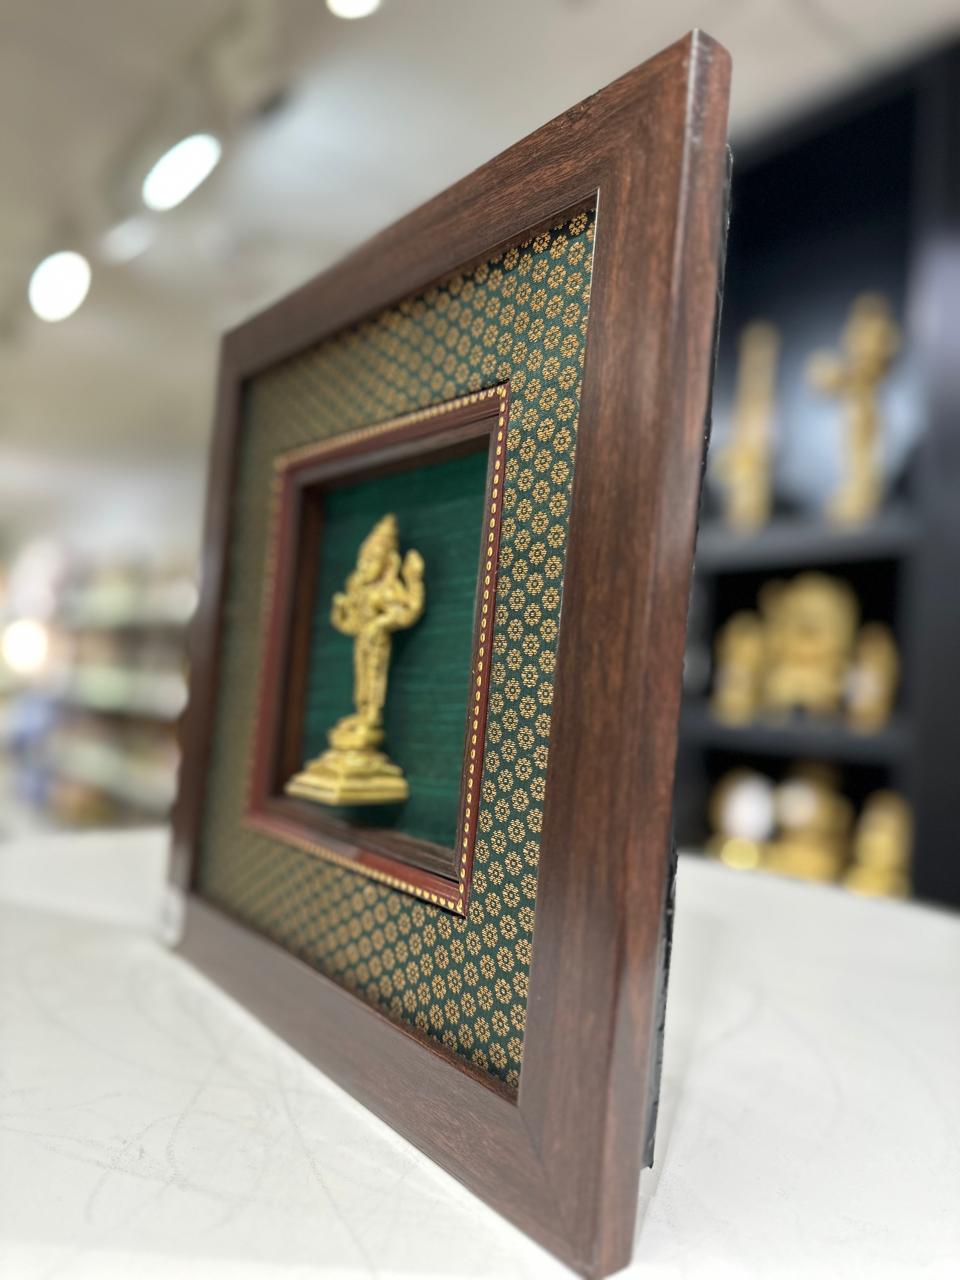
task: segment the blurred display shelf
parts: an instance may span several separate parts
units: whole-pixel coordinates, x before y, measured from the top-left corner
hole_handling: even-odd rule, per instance
[[[827,760],[855,764],[895,765],[906,757],[910,744],[909,732],[904,722],[896,717],[883,729],[870,733],[857,732],[838,722],[803,719],[787,721],[757,721],[742,725],[727,724],[714,719],[706,703],[685,704],[681,718],[681,729],[685,740],[702,748],[753,756],[767,755],[807,760]]]
[[[919,538],[916,518],[905,508],[890,508],[868,524],[849,527],[836,526],[808,517],[778,518],[756,532],[747,533],[736,531],[716,521],[705,523],[699,531],[696,555],[697,572],[724,573],[754,572],[769,569],[829,565],[895,559],[910,553]]]
[[[88,588],[68,597],[61,612],[60,625],[69,630],[177,629],[185,627],[190,621],[197,603],[197,592],[192,582],[184,579],[156,584],[141,590],[128,590]]]
[[[187,696],[186,681],[182,674],[141,671],[116,667],[90,665],[75,668],[56,691],[60,701],[93,711],[142,717],[171,722],[177,719],[185,707]]]
[[[174,800],[176,787],[176,774],[174,770],[138,760],[118,748],[103,743],[74,741],[68,745],[54,744],[50,751],[50,765],[58,775],[97,789],[126,804],[156,816],[166,816]]]
[[[919,899],[960,905],[956,818],[960,683],[953,674],[960,645],[960,592],[954,590],[960,564],[960,451],[956,446],[960,398],[956,359],[948,338],[957,331],[960,296],[948,271],[930,269],[945,241],[960,234],[960,39],[740,147],[732,181],[732,210],[717,370],[717,421],[730,426],[741,387],[741,337],[751,321],[766,320],[777,329],[779,348],[771,418],[772,500],[794,508],[753,533],[737,533],[715,518],[705,518],[699,534],[675,806],[676,837],[683,844],[699,843],[712,828],[711,799],[721,775],[737,765],[778,774],[778,765],[823,761],[839,765],[846,798],[858,804],[874,786],[902,793],[914,816],[912,884]],[[886,624],[894,635],[905,697],[893,722],[878,733],[863,736],[838,721],[765,721],[737,727],[713,722],[704,689],[719,630],[735,613],[756,607],[765,580],[819,570],[846,581],[857,597],[862,621]],[[887,500],[874,519],[851,527],[836,526],[819,512],[850,468],[850,421],[837,398],[824,397],[807,376],[815,352],[841,349],[854,300],[866,293],[884,296],[902,333],[901,349],[877,393],[879,455]],[[708,499],[720,499],[729,476],[717,450],[708,469]]]

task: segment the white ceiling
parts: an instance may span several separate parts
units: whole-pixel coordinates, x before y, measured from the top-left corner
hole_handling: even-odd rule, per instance
[[[57,529],[68,536],[156,540],[159,530],[189,549],[196,536],[218,333],[331,262],[381,226],[697,24],[727,44],[734,57],[733,133],[743,138],[947,32],[957,20],[957,0],[564,0],[386,0],[367,21],[341,22],[312,0],[0,0],[0,538],[14,542],[37,530]],[[101,233],[138,208],[139,180],[166,145],[198,127],[214,129],[225,141],[224,162],[207,184],[178,210],[154,217],[155,244],[127,266],[110,266],[97,255]],[[61,247],[81,248],[95,264],[91,295],[75,317],[51,326],[31,317],[24,294],[31,269],[44,254]]]

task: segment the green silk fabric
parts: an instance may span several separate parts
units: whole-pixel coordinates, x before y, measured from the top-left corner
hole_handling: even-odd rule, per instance
[[[303,744],[308,759],[326,748],[328,732],[340,717],[353,712],[353,639],[334,630],[330,620],[331,600],[354,568],[360,544],[381,517],[391,512],[397,516],[402,555],[411,547],[419,551],[425,560],[426,606],[422,618],[411,628],[394,633],[384,716],[386,753],[404,770],[411,791],[404,804],[338,809],[338,816],[355,825],[388,828],[450,848],[455,845],[487,462],[486,439],[479,452],[334,489],[324,494],[318,580],[308,675]]]

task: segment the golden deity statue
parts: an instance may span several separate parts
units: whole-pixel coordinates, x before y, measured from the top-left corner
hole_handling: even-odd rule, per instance
[[[711,707],[715,719],[727,724],[746,724],[754,718],[761,704],[766,660],[766,635],[763,621],[757,613],[745,610],[736,613],[719,629],[715,644],[715,664]]]
[[[840,876],[847,857],[853,814],[852,805],[839,791],[839,774],[824,764],[796,765],[777,787],[775,803],[778,835],[767,844],[763,861],[764,867],[776,873],[814,881],[833,882]]]
[[[401,562],[396,516],[389,514],[381,519],[360,546],[355,570],[349,575],[344,591],[334,594],[330,620],[337,631],[354,638],[354,713],[340,719],[329,734],[329,749],[309,762],[285,786],[286,794],[334,806],[396,803],[408,799],[409,787],[402,770],[380,748],[384,740],[383,711],[386,700],[392,632],[413,626],[423,614],[425,599],[423,557],[415,550],[409,550]]]
[[[845,683],[856,639],[859,610],[857,599],[848,585],[841,580],[816,572],[805,572],[787,583],[775,580],[764,585],[760,592],[760,605],[766,626],[767,654],[763,701],[767,711],[783,715],[797,711],[826,715],[838,713],[842,705]]]
[[[864,732],[873,732],[883,728],[891,718],[896,699],[900,665],[897,647],[891,630],[883,624],[872,622],[864,625],[858,634],[855,651],[848,675],[846,704],[848,721],[854,729]]]
[[[753,530],[768,522],[771,506],[771,429],[774,413],[779,334],[773,325],[763,321],[754,321],[744,327],[739,340],[739,361],[730,441],[719,460],[719,474],[726,488],[726,520],[733,528],[743,531]]]
[[[874,294],[863,294],[854,301],[843,335],[844,357],[828,352],[818,352],[809,360],[808,375],[811,383],[823,392],[837,396],[844,405],[846,420],[846,476],[830,503],[829,512],[834,521],[845,523],[862,521],[873,515],[882,499],[882,478],[877,446],[878,427],[877,390],[898,351],[900,335],[885,297]]]
[[[845,886],[860,894],[898,897],[908,897],[911,889],[910,872],[913,821],[910,807],[902,796],[890,791],[880,791],[872,794],[865,802],[854,837],[852,862],[844,877]]]

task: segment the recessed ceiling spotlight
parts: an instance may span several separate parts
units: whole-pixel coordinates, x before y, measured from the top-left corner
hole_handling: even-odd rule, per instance
[[[123,264],[133,260],[148,249],[154,240],[154,230],[148,217],[133,216],[118,223],[107,231],[101,238],[100,249],[103,256],[107,261],[117,264]]]
[[[192,135],[183,139],[166,152],[154,165],[143,182],[142,197],[147,207],[155,211],[166,211],[178,205],[200,186],[216,166],[221,156],[221,144],[215,136],[206,133]]]
[[[368,16],[377,10],[380,5],[380,0],[326,0],[329,11],[336,16],[345,19],[358,19]]]
[[[61,251],[48,256],[35,269],[31,277],[28,290],[29,302],[35,314],[44,321],[55,322],[67,318],[77,310],[86,298],[91,283],[91,268],[87,259],[75,251]]]

